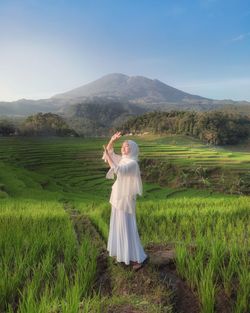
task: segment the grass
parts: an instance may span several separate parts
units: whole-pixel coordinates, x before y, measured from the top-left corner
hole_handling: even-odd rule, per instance
[[[52,302],[60,302],[64,308],[61,312],[68,312],[68,306],[73,305],[71,298],[79,305],[80,298],[88,294],[95,274],[96,266],[96,252],[91,243],[91,239],[87,238],[79,244],[76,239],[75,234],[67,214],[60,203],[53,201],[43,201],[25,200],[21,201],[15,200],[6,200],[1,202],[0,223],[0,242],[1,258],[0,275],[1,279],[0,290],[0,309],[5,311],[8,306],[7,312],[11,312],[12,308],[18,307],[17,312],[34,312],[36,307],[38,312],[46,312],[50,306]],[[66,305],[61,300],[66,298]]]
[[[145,304],[150,307],[149,312],[160,312],[164,309],[152,303],[144,297],[136,296],[119,297],[114,293],[111,298],[106,298],[94,293],[92,288],[96,271],[98,251],[93,244],[93,239],[85,235],[79,242],[69,215],[65,210],[65,203],[69,203],[82,214],[87,215],[106,241],[108,236],[110,212],[109,198],[112,181],[104,179],[107,168],[101,159],[102,144],[107,141],[102,138],[91,139],[71,138],[2,138],[0,140],[0,278],[0,311],[7,312],[93,312],[99,312],[103,306],[115,306],[119,312],[120,306],[130,302],[139,310],[145,308]],[[248,296],[250,292],[249,261],[250,238],[249,233],[249,214],[250,204],[248,196],[227,195],[204,190],[181,188],[177,189],[165,188],[152,183],[144,183],[144,196],[138,199],[136,217],[141,240],[144,245],[151,243],[174,243],[177,257],[176,261],[178,274],[186,280],[190,287],[198,295],[203,312],[215,312],[218,292],[222,292],[233,301],[232,312],[248,312],[249,308]],[[211,147],[204,145],[199,141],[182,136],[147,136],[135,138],[140,145],[141,157],[159,158],[169,160],[184,167],[196,167],[200,165],[226,167],[232,171],[250,171],[250,149],[239,147],[239,151],[225,147]],[[123,272],[119,280],[125,279],[127,274]]]

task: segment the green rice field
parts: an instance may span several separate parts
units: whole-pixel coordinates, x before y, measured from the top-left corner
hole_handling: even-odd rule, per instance
[[[107,273],[110,273],[111,286],[109,295],[103,295],[98,288],[101,246],[105,248],[108,236],[110,212],[109,198],[113,181],[104,178],[108,169],[102,158],[102,145],[108,142],[106,138],[38,138],[0,137],[0,312],[38,313],[61,312],[125,312],[120,309],[129,306],[131,312],[178,312],[172,303],[172,298],[166,294],[168,301],[163,305],[147,295],[133,292],[133,296],[117,289],[116,280],[120,275],[127,281],[137,275],[129,270],[117,269],[109,259]],[[250,197],[245,195],[233,195],[196,189],[182,188],[173,189],[144,182],[144,194],[137,200],[136,217],[142,245],[172,244],[176,254],[175,264],[178,275],[187,285],[199,302],[199,312],[205,313],[222,312],[246,313],[250,311],[249,297],[250,293]],[[139,144],[141,157],[169,160],[183,167],[216,166],[226,168],[233,172],[250,173],[250,143],[236,147],[217,147],[204,145],[201,141],[183,136],[148,136],[132,137]],[[99,243],[84,229],[79,234],[73,221],[82,217],[88,218],[100,238]],[[122,138],[115,145],[115,149],[118,153]]]

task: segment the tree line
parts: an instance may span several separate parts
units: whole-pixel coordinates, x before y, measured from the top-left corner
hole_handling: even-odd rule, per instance
[[[125,133],[140,134],[147,132],[158,134],[165,134],[169,133],[174,134],[184,134],[198,138],[209,144],[219,145],[234,144],[250,136],[250,117],[237,114],[218,111],[203,112],[187,111],[181,111],[159,112],[144,113],[143,115],[131,118],[118,129]]]
[[[6,118],[0,120],[0,135],[5,136],[17,135],[24,136],[77,136],[76,132],[70,128],[63,118],[56,114],[50,113],[44,113],[39,112],[39,113],[29,116],[22,122],[17,123],[16,124],[14,120],[10,120]]]
[[[230,144],[235,144],[245,139],[250,136],[250,116],[242,115],[235,113],[216,111],[205,112],[185,111],[176,111],[165,112],[152,112],[130,118],[122,124],[116,123],[117,127],[124,133],[141,134],[145,132],[150,132],[156,134],[182,134],[192,136],[200,139],[209,144],[221,145]],[[5,136],[15,135],[28,136],[78,136],[78,129],[75,124],[77,120],[72,117],[72,121],[53,113],[37,113],[26,118],[21,121],[17,119],[10,119],[4,118],[0,119],[0,135]],[[89,130],[88,135],[91,136],[99,129],[97,123],[90,122],[85,125]],[[115,129],[110,130],[102,128],[99,133],[107,133]],[[85,121],[86,117],[80,115],[77,119]]]

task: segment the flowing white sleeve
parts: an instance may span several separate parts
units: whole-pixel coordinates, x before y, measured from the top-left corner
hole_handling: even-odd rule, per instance
[[[120,157],[122,156],[115,153],[114,152],[113,148],[111,149],[109,149],[108,152],[111,158],[114,165],[110,168],[106,175],[106,178],[109,179],[114,179],[114,170],[118,165],[122,157]],[[104,151],[102,158],[106,163],[107,161],[106,151]]]
[[[131,162],[127,164],[117,165],[113,167],[114,171],[115,174],[121,173],[119,174],[127,176],[131,175],[134,175],[136,173],[137,169],[137,163],[132,161]]]
[[[115,166],[118,165],[122,157],[114,152],[113,148],[111,149],[109,149],[108,152]],[[107,162],[107,158],[105,150],[102,157],[102,159],[106,162]]]

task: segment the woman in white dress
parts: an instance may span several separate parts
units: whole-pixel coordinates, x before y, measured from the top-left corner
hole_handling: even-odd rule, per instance
[[[110,168],[106,176],[109,179],[113,179],[115,174],[117,175],[117,179],[113,185],[110,200],[112,207],[107,248],[109,255],[116,258],[117,262],[123,262],[127,265],[132,264],[135,271],[142,267],[142,263],[149,257],[145,253],[141,244],[137,228],[135,211],[137,194],[142,195],[142,185],[139,166],[138,163],[138,155],[139,151],[138,146],[134,141],[130,140],[124,141],[121,148],[121,155],[114,153],[113,146],[114,142],[121,137],[121,133],[119,132],[114,134],[106,147],[104,145],[104,153],[102,158],[109,164]]]

